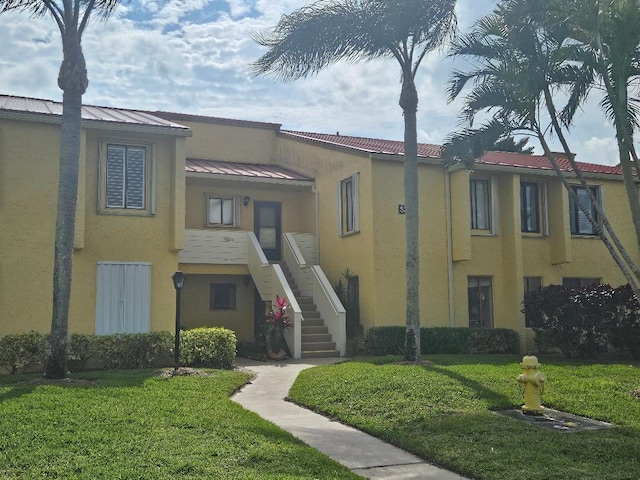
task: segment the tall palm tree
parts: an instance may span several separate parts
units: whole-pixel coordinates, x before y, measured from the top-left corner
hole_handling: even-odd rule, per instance
[[[590,66],[589,56],[579,44],[570,40],[569,31],[563,22],[549,24],[545,19],[545,0],[502,0],[492,14],[478,20],[472,33],[461,38],[453,48],[453,55],[471,59],[474,68],[466,72],[455,72],[449,86],[450,99],[456,98],[470,81],[475,83],[465,97],[463,117],[471,125],[468,129],[453,135],[443,154],[468,162],[478,156],[476,144],[489,144],[497,137],[517,131],[532,133],[538,138],[545,154],[574,202],[592,225],[636,294],[640,294],[637,281],[640,277],[640,272],[620,241],[599,204],[593,196],[579,167],[574,160],[563,130],[571,124],[573,115],[586,96],[593,81],[593,72]],[[589,198],[589,202],[597,211],[597,220],[590,210],[577,195],[561,170],[545,136],[550,131],[557,135],[573,170]],[[554,93],[563,89],[568,97],[568,104],[559,113],[554,102]],[[475,117],[481,113],[491,112],[490,119],[478,128],[471,128]]]
[[[636,92],[640,75],[640,0],[611,0],[604,2],[600,0],[549,0],[549,8],[550,14],[547,20],[565,24],[569,30],[572,39],[577,41],[588,52],[592,55],[591,67],[604,90],[604,94],[601,105],[607,118],[612,122],[615,128],[620,163],[628,202],[630,206],[638,244],[640,247],[640,197],[636,184],[640,177],[640,169],[634,167],[638,162],[638,156],[634,144],[634,132],[640,125],[640,100],[632,96],[630,91],[635,84]]]
[[[67,374],[67,351],[68,317],[71,288],[76,206],[81,138],[81,119],[82,97],[88,85],[87,71],[81,43],[81,38],[92,16],[96,15],[106,19],[114,10],[120,0],[0,0],[0,13],[11,11],[20,11],[28,13],[33,17],[41,17],[49,13],[58,26],[62,41],[63,58],[58,77],[58,85],[63,92],[63,111],[61,123],[59,177],[54,253],[53,284],[53,309],[50,340],[50,345],[45,365],[45,378],[64,378]]]
[[[399,102],[404,118],[404,198],[406,210],[405,226],[406,230],[406,359],[420,360],[419,258],[419,234],[417,154],[417,117],[418,95],[415,83],[418,68],[427,53],[445,44],[454,34],[456,29],[455,0],[320,0],[283,17],[271,31],[256,35],[255,40],[269,50],[251,66],[253,75],[270,74],[283,81],[290,81],[308,76],[342,60],[353,61],[393,58],[400,64],[402,85]]]

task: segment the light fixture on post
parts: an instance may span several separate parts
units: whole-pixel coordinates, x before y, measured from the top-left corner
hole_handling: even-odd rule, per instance
[[[244,207],[247,207],[250,201],[250,197],[249,196],[245,196],[243,199],[243,203]]]
[[[178,372],[179,366],[180,333],[180,306],[181,290],[184,286],[185,274],[181,271],[176,271],[172,277],[173,282],[176,293],[176,303],[175,326],[174,362],[174,374]]]

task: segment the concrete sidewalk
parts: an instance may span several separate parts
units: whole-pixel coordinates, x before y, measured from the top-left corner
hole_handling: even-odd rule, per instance
[[[232,396],[232,400],[277,425],[351,470],[362,477],[381,480],[466,480],[461,476],[434,466],[415,456],[360,431],[307,410],[284,400],[300,371],[315,366],[340,361],[339,357],[330,359],[307,359],[265,363],[241,359],[237,359],[237,366],[255,372],[257,377],[249,384]]]

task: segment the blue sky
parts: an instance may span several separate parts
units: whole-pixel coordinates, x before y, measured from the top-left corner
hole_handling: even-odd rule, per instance
[[[112,18],[106,22],[96,21],[89,26],[82,41],[91,83],[83,100],[89,104],[137,109],[162,110],[279,123],[287,129],[401,140],[403,136],[403,118],[397,102],[400,89],[399,67],[393,59],[365,63],[336,65],[311,78],[281,85],[269,77],[249,78],[246,67],[264,51],[250,39],[251,34],[275,25],[280,17],[306,4],[307,0],[133,0],[122,4]],[[52,18],[33,19],[25,14],[11,13],[0,15],[0,93],[4,94],[61,100],[61,93],[56,83],[61,57],[60,37]],[[440,144],[456,127],[459,103],[447,104],[444,91],[452,69],[464,66],[443,57],[443,53],[434,53],[422,64],[417,80],[420,102],[418,116],[419,142]],[[614,134],[594,100],[580,114],[570,136],[571,147],[581,161],[609,164],[617,164]],[[491,11],[493,2],[486,0],[458,0],[459,24],[463,32],[480,16]]]

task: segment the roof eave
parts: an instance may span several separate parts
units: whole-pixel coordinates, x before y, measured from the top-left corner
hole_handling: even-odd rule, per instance
[[[489,164],[476,163],[473,170],[488,171],[494,171],[516,173],[523,175],[558,176],[552,168],[525,167],[521,166],[495,165]],[[621,174],[611,173],[589,172],[581,171],[585,178],[612,180],[621,180],[622,178]],[[569,177],[576,178],[576,173],[572,171],[562,170],[562,173]],[[453,167],[447,171],[454,171]]]
[[[186,172],[186,177],[193,178],[202,178],[225,181],[236,181],[254,183],[262,183],[275,185],[303,187],[315,185],[315,180],[300,180],[280,179],[257,177],[244,176],[240,175],[220,174],[206,173],[190,172]]]
[[[149,134],[162,134],[183,137],[188,137],[192,136],[192,131],[187,127],[178,127],[154,125],[134,124],[99,120],[82,119],[81,124],[83,128],[98,128],[102,130],[121,131]],[[61,124],[62,116],[44,113],[22,112],[7,110],[0,110],[0,119],[34,122],[53,124]]]

